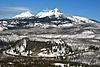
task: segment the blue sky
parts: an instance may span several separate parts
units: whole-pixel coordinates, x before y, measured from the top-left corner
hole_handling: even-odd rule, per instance
[[[88,18],[95,19],[99,21],[100,21],[100,0],[0,0],[0,18],[10,18],[15,15],[25,11],[30,11],[34,14],[38,13],[38,12],[43,10],[44,9],[52,9],[57,8],[62,12],[67,15],[74,15],[83,16]]]

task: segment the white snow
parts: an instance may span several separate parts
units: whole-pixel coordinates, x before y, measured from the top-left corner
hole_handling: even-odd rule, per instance
[[[22,38],[20,39],[28,37],[26,36],[22,35],[18,37]]]
[[[6,27],[5,27],[1,27],[5,30],[9,29]]]
[[[79,24],[90,23],[95,23],[95,22],[87,18],[78,16],[68,16],[67,18]]]
[[[28,51],[26,52],[21,52],[22,57],[23,56],[27,56],[28,55]]]
[[[40,26],[44,24],[41,23],[35,23],[34,26]]]
[[[64,14],[59,12],[59,11],[56,7],[55,9],[47,11],[39,12],[36,16],[39,18],[47,17],[48,16],[49,17],[54,15],[55,17],[59,17],[64,16]]]
[[[89,40],[93,42],[98,42],[99,44],[100,41],[98,40]]]
[[[18,45],[14,48],[12,48],[6,51],[6,53],[13,55],[20,55],[21,54],[23,56],[27,56],[29,52],[27,52],[29,51],[25,52],[26,44],[26,40],[24,38],[23,43],[24,44],[20,46]],[[19,53],[14,52],[15,48],[18,52],[19,50]],[[31,50],[30,53],[32,53]]]
[[[41,52],[42,53],[38,53],[38,56],[41,57],[57,57],[57,55],[55,54],[49,53],[49,54]]]
[[[65,67],[65,64],[61,63],[54,63],[55,66],[64,67]]]
[[[54,27],[52,28],[58,27],[56,25],[44,24],[40,27],[45,29],[47,28]]]
[[[45,48],[41,49],[41,52],[37,54],[39,57],[53,57],[64,56],[65,52],[65,47],[63,45],[60,50],[58,46],[52,46],[52,50],[49,49],[49,53],[48,53],[47,49],[48,51],[48,49]],[[55,53],[54,50],[57,50]]]
[[[20,52],[23,52],[25,50],[26,46],[26,40],[24,38],[23,43],[24,44],[19,47]]]
[[[39,27],[46,29],[47,28],[53,27],[54,28],[58,26],[51,24],[53,25],[48,24],[36,23],[33,25]]]
[[[68,24],[57,25],[59,26],[57,27],[72,27],[74,25],[70,23]]]
[[[59,35],[55,34],[44,34],[38,35],[33,35],[33,37],[36,36],[37,39],[35,40],[38,40],[38,38],[49,38],[49,39],[52,38],[50,39],[54,38],[94,38],[95,36],[95,34],[87,33],[79,33],[81,34],[70,35],[66,34],[62,35],[57,34]],[[39,39],[41,40],[43,39]],[[57,39],[56,40],[59,41]],[[55,41],[55,42],[56,42],[57,41]]]
[[[17,52],[12,51],[14,50],[12,47],[11,49],[6,51],[6,53],[13,55],[20,55],[15,53]]]
[[[42,50],[41,48],[41,51],[45,51],[46,49],[47,48],[43,48]]]
[[[12,64],[10,65],[14,64],[12,62],[8,62],[7,64]]]
[[[0,31],[3,31],[4,30],[1,26],[0,29]]]
[[[95,39],[100,39],[100,35],[98,35],[100,34],[96,35]]]
[[[16,27],[13,25],[7,25],[7,27]]]
[[[83,55],[94,55],[96,53],[92,52],[85,52],[87,53],[83,53]]]
[[[11,18],[25,18],[33,16],[35,15],[32,15],[29,11],[25,11],[27,12],[24,12],[20,14],[13,17]]]
[[[64,44],[64,42],[60,39],[54,39],[51,41],[59,44]]]
[[[95,36],[95,35],[83,34],[78,34],[69,36],[67,37],[71,38],[94,38]]]
[[[1,22],[0,20],[0,22],[3,26],[7,26],[8,22],[7,21],[3,21]]]
[[[90,20],[84,17],[76,16],[72,16],[72,17],[77,19],[86,21],[88,20]]]
[[[94,32],[90,31],[86,31],[82,32],[82,34],[94,34]]]

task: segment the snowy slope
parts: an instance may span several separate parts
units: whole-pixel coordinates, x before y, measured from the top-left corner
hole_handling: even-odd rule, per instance
[[[59,12],[60,11],[56,8],[52,10],[39,12],[36,16],[39,18],[48,17],[46,16],[50,17],[52,16],[56,17],[60,17],[64,16],[64,14]]]
[[[87,18],[78,16],[68,16],[67,18],[71,20],[80,24],[83,23],[97,23]]]
[[[0,29],[0,31],[3,31],[4,30],[1,26]]]
[[[25,18],[33,16],[35,15],[32,15],[29,11],[25,11],[27,12],[24,12],[20,14],[13,17],[11,18]]]
[[[90,20],[84,17],[76,16],[72,16],[72,17],[77,19],[86,21],[88,20]]]

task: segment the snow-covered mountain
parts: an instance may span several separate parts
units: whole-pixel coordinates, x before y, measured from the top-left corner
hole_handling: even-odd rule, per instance
[[[24,12],[13,17],[11,18],[26,18],[34,16],[31,12],[27,11],[25,12]]]
[[[95,23],[95,21],[93,21],[87,18],[78,16],[68,16],[69,17],[66,17],[74,22],[76,22],[80,24],[83,23]]]
[[[57,18],[65,16],[64,15],[64,14],[60,12],[56,7],[55,9],[46,11],[39,12],[36,16],[39,18],[43,18],[48,16],[49,17],[54,16],[52,17],[57,17]]]
[[[61,19],[65,18],[68,19],[72,22],[74,22],[78,24],[89,23],[93,23],[97,22],[90,19],[84,17],[76,16],[66,16],[62,13],[60,11],[58,8],[54,8],[56,9],[49,10],[45,10],[38,13],[34,16],[31,12],[27,11],[17,15],[11,18],[23,18],[21,19],[25,18],[29,18],[35,16],[33,17],[39,18],[43,18],[47,17],[52,18],[63,18]]]
[[[83,17],[79,16],[68,16],[64,17],[66,16],[62,13],[60,11],[58,8],[54,8],[56,9],[49,10],[45,10],[36,14],[36,17],[41,18],[47,17],[52,18],[57,18],[62,17],[63,19],[63,17],[71,20],[75,22],[86,23],[95,23],[95,21],[91,20],[88,18]]]
[[[52,28],[53,26],[53,28],[57,27],[61,28],[59,27],[64,27],[68,28],[73,27],[77,27],[78,24],[78,26],[78,27],[82,28],[82,26],[80,26],[79,25],[84,24],[86,24],[84,27],[88,25],[89,29],[91,27],[89,27],[90,25],[93,29],[92,25],[96,26],[94,27],[98,26],[99,28],[100,24],[96,24],[99,22],[83,17],[77,16],[66,16],[56,8],[51,10],[46,10],[38,13],[34,16],[31,12],[27,11],[17,15],[11,18],[14,20],[15,18],[15,21],[11,21],[9,24],[7,21],[3,21],[1,24],[1,26],[9,28],[12,27],[10,28],[16,27],[14,28],[18,27],[17,28],[22,26],[23,27],[29,26],[27,27],[38,26],[44,28]],[[39,23],[41,24],[37,25],[39,24],[36,25],[34,24]],[[32,26],[29,25],[30,23],[31,25]],[[19,20],[20,18],[20,22]]]

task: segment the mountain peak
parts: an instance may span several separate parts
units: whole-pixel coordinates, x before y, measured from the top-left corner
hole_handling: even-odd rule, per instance
[[[59,9],[57,8],[54,9],[55,12],[59,12]]]
[[[24,12],[13,17],[11,18],[25,18],[30,17],[35,15],[32,15],[30,11],[25,11],[27,12]]]
[[[59,17],[64,16],[64,14],[60,12],[59,12],[58,8],[54,8],[56,9],[45,11],[39,12],[36,16],[39,18],[48,17],[46,16],[50,17],[52,16]]]

